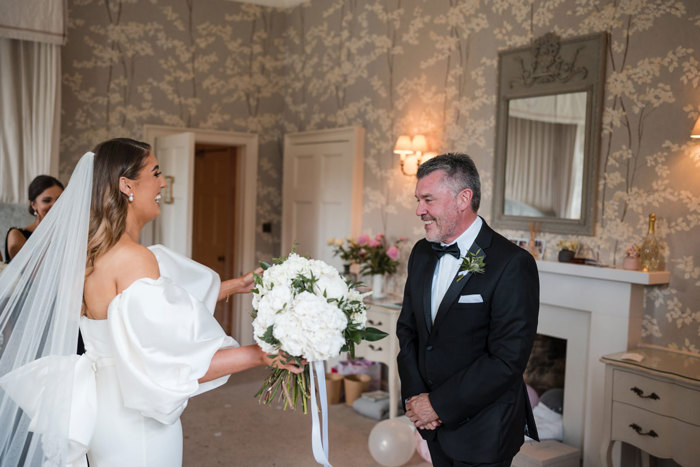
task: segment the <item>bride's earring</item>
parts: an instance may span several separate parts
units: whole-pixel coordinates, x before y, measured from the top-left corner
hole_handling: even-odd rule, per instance
[[[129,202],[133,202],[134,201],[134,197],[133,193],[130,193],[128,196],[128,198]]]

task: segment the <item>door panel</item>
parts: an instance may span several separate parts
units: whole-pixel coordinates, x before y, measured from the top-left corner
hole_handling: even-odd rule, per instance
[[[215,270],[220,276],[222,281],[232,278],[235,232],[233,222],[235,218],[235,148],[207,145],[198,145],[195,152],[195,169],[194,202],[195,206],[192,251],[193,259]],[[217,303],[214,315],[228,335],[233,333],[233,301]]]
[[[326,244],[330,237],[340,238],[359,235],[361,229],[363,152],[364,130],[360,128],[345,128],[341,129],[289,134],[285,136],[283,187],[282,255],[286,255],[295,244],[298,253],[322,260],[342,269],[342,262],[333,256],[331,247]]]

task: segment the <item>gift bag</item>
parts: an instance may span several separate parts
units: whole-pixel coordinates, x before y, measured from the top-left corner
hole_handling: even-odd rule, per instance
[[[368,390],[372,391],[380,389],[381,385],[381,363],[362,359],[357,359],[353,360],[347,360],[336,363],[331,370],[343,375],[364,374],[370,376],[370,382]]]

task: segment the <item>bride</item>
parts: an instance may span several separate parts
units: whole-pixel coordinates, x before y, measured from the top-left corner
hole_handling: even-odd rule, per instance
[[[0,424],[0,466],[85,465],[85,453],[91,466],[170,466],[182,464],[182,431],[179,418],[190,397],[224,384],[230,374],[260,365],[272,365],[298,373],[302,369],[285,363],[281,357],[272,360],[256,345],[241,347],[222,330],[212,315],[216,301],[232,294],[251,291],[253,273],[221,283],[216,272],[160,246],[147,248],[137,243],[142,227],[160,214],[160,191],[165,185],[157,161],[148,144],[121,137],[102,143],[81,158],[65,192],[11,264],[0,275]],[[87,351],[83,356],[72,355],[80,327]]]

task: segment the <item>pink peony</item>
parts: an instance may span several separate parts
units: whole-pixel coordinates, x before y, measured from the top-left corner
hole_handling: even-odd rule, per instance
[[[376,238],[377,241],[383,240],[381,239],[385,236],[384,235],[383,233],[378,233],[375,238]]]
[[[363,245],[367,244],[370,240],[370,238],[368,234],[361,234],[358,239],[358,243],[359,245]]]
[[[395,246],[391,246],[386,252],[387,256],[391,259],[393,260],[397,260],[399,256],[399,251],[397,247]]]
[[[380,245],[380,242],[374,239],[372,239],[371,241],[370,239],[368,246],[374,248]]]
[[[403,242],[407,240],[408,239],[404,236],[401,236],[399,240],[399,241]]]

